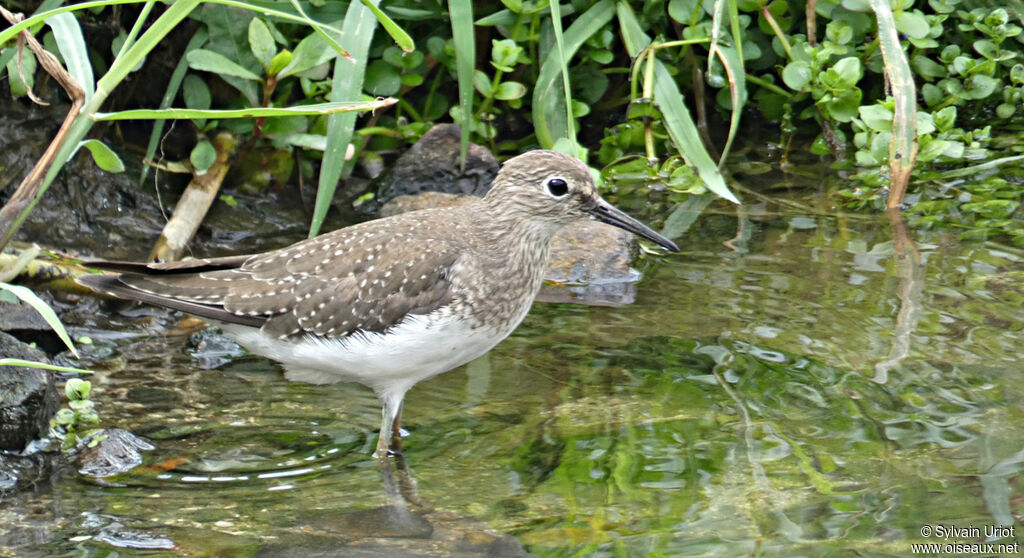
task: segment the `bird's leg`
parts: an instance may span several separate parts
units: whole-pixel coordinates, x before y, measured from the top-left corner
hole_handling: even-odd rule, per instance
[[[386,459],[391,451],[397,453],[400,450],[400,442],[397,447],[389,448],[389,441],[393,434],[393,425],[398,423],[397,418],[401,411],[402,401],[404,397],[405,390],[397,392],[387,392],[378,394],[382,404],[382,421],[377,445],[372,457],[379,459]]]
[[[399,403],[398,411],[392,424],[391,441],[390,447],[393,452],[401,454],[402,448],[402,430],[400,426],[403,403]]]

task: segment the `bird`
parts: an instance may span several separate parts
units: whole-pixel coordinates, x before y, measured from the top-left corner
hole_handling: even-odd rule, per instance
[[[563,226],[591,218],[626,230],[677,253],[679,246],[605,201],[599,194],[588,166],[576,158],[559,152],[538,149],[511,158],[503,164],[486,195],[463,205],[419,210],[356,224],[263,253],[157,263],[86,261],[82,265],[102,272],[81,275],[76,281],[100,293],[182,311],[219,326],[224,334],[251,352],[282,364],[287,379],[318,384],[352,381],[373,389],[382,403],[382,420],[373,456],[384,461],[390,455],[401,456],[401,411],[405,395],[413,385],[481,357],[506,337],[522,322],[541,286],[553,236]]]

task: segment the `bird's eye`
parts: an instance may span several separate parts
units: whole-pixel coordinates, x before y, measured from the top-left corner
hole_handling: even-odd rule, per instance
[[[568,193],[568,184],[564,179],[558,178],[550,178],[547,183],[547,187],[550,194],[556,197],[562,197]]]

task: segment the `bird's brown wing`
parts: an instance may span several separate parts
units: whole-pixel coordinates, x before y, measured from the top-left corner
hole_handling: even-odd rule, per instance
[[[372,221],[300,242],[284,249],[256,255],[178,262],[171,264],[127,264],[123,262],[93,262],[94,267],[119,271],[120,275],[94,275],[81,277],[78,282],[112,295],[173,308],[208,319],[260,327],[269,335],[283,337],[307,334],[341,338],[358,330],[384,332],[410,314],[425,314],[453,300],[450,272],[460,259],[460,250],[448,239],[429,234],[429,228],[414,235],[404,232],[401,226],[382,227],[379,221]],[[410,221],[410,226],[427,227],[420,222]]]

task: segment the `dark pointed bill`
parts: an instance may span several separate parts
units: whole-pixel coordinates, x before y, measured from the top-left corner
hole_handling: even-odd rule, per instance
[[[598,204],[588,212],[594,217],[600,221],[617,227],[647,239],[660,245],[673,252],[678,252],[679,248],[675,243],[603,200],[599,200]]]

